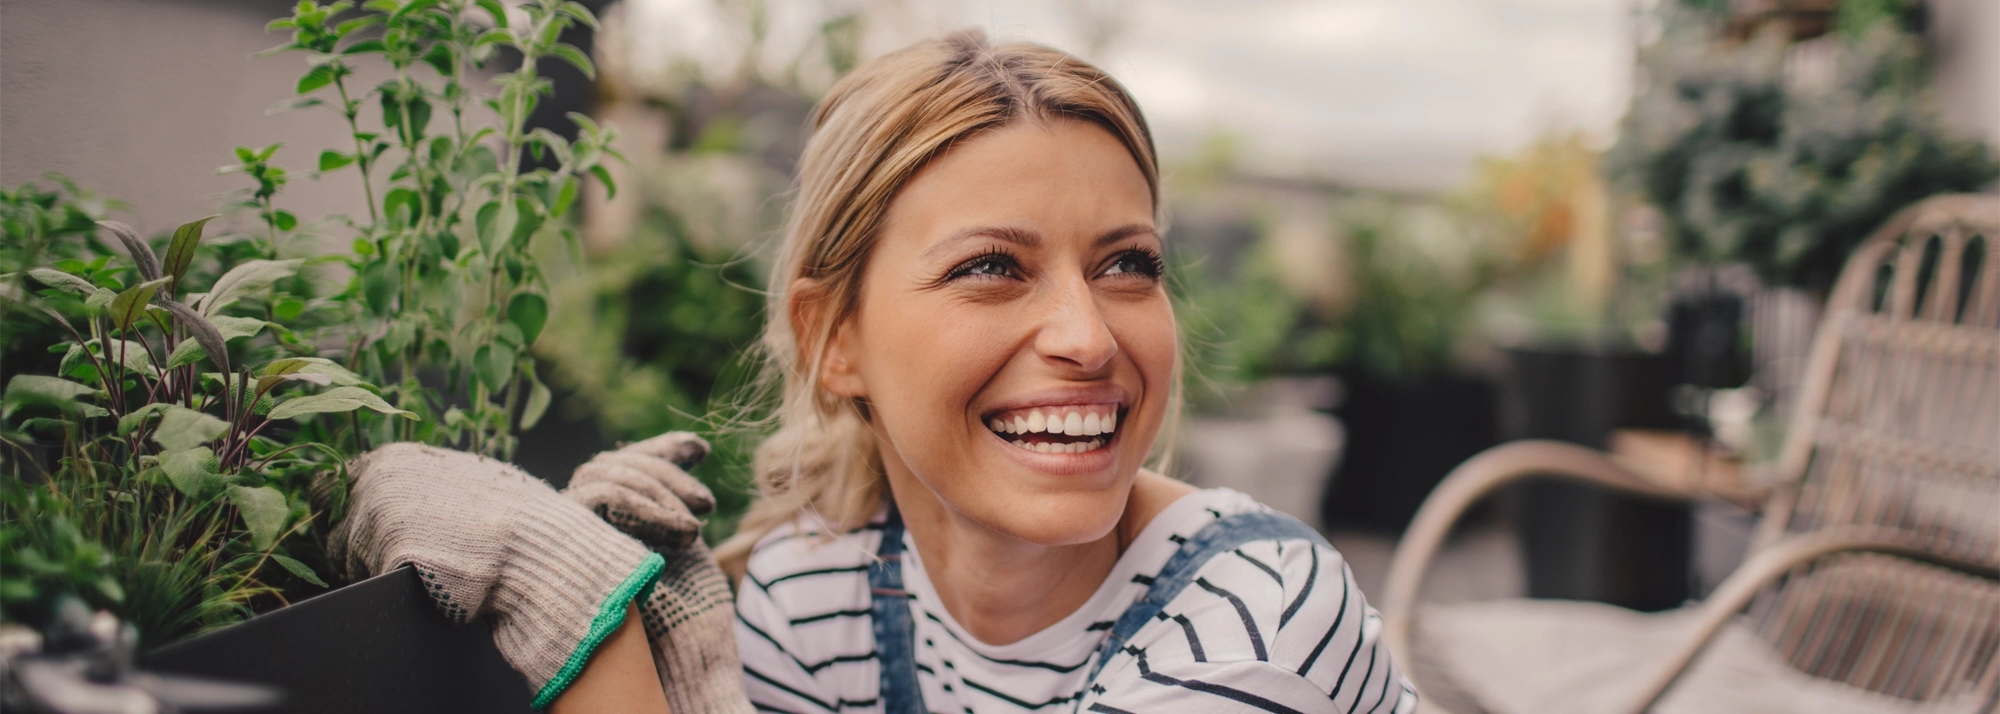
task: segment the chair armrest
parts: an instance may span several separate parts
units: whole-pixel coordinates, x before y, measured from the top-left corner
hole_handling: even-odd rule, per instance
[[[1832,554],[1863,552],[1881,553],[1907,557],[1990,579],[2000,579],[2000,571],[1986,565],[1942,556],[1923,547],[1924,542],[1904,532],[1872,527],[1853,527],[1817,531],[1786,538],[1752,554],[1700,606],[1699,618],[1681,645],[1662,659],[1659,668],[1643,690],[1634,694],[1633,705],[1622,711],[1642,713],[1654,705],[1679,678],[1714,637],[1759,591],[1795,568]]]
[[[1604,452],[1564,442],[1540,440],[1523,440],[1500,445],[1475,455],[1455,468],[1423,502],[1394,553],[1379,610],[1385,617],[1385,638],[1392,652],[1411,657],[1410,638],[1417,593],[1432,559],[1451,529],[1467,508],[1503,485],[1531,477],[1552,476],[1608,486],[1650,497],[1685,500],[1693,495],[1649,480],[1620,465]]]

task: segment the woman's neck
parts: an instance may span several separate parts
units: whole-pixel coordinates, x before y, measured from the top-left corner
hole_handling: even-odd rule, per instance
[[[1126,548],[1156,515],[1178,498],[1195,490],[1190,486],[1141,469],[1118,524],[1101,538],[1084,543],[1056,546],[1038,545],[991,529],[951,510],[913,476],[892,474],[890,479],[901,514],[924,564],[925,570],[944,607],[961,626],[983,643],[1002,645],[1019,641],[1074,613],[1094,594]]]

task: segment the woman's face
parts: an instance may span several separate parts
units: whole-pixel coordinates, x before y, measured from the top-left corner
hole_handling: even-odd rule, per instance
[[[837,395],[866,398],[892,481],[900,488],[914,480],[930,494],[902,494],[898,500],[935,496],[948,511],[1008,536],[1048,546],[1087,542],[1105,536],[1121,516],[1134,478],[1164,418],[1177,356],[1175,323],[1161,277],[1161,246],[1147,182],[1128,150],[1108,131],[1082,121],[1019,122],[958,144],[922,170],[895,197],[868,260],[858,309],[837,331],[822,378]]]

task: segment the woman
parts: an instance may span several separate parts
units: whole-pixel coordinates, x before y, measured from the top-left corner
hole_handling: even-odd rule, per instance
[[[967,31],[871,60],[837,83],[814,113],[793,216],[775,273],[766,346],[782,393],[777,432],[757,452],[760,498],[718,557],[739,584],[735,632],[748,698],[761,711],[1235,711],[1411,712],[1417,699],[1377,639],[1380,625],[1337,554],[1309,530],[1230,490],[1198,491],[1141,466],[1177,407],[1178,339],[1164,284],[1154,145],[1135,103],[1115,81],[1081,60],[1038,45],[993,45]],[[559,618],[519,604],[501,620],[552,620],[539,670],[571,673],[530,678],[549,700],[594,697],[596,672],[627,668],[643,648],[617,648],[618,618],[653,568],[621,544],[586,547],[612,556],[536,558],[538,563],[590,562]],[[645,624],[656,661],[706,647],[689,636],[663,645],[650,616]],[[357,494],[374,484],[415,482],[357,467]],[[597,511],[626,527],[648,520],[598,502]],[[632,503],[668,504],[688,497],[652,490]],[[660,663],[669,696],[691,683]],[[630,456],[632,473],[661,467]],[[678,709],[705,708],[700,699],[677,698]],[[371,555],[375,566],[412,560]],[[540,502],[522,491],[503,500]]]

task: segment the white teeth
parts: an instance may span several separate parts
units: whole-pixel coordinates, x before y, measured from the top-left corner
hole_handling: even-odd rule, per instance
[[[1042,413],[1038,411],[1031,411],[1028,415],[1025,422],[1025,428],[1030,432],[1038,433],[1044,431],[1046,424],[1045,419]]]
[[[1102,431],[1105,433],[1111,433],[1115,432],[1116,420],[1116,410],[1106,414],[1102,422]]]
[[[1017,415],[1011,424],[1013,433],[1025,433],[1029,430],[1025,419]]]
[[[1090,413],[1083,418],[1082,425],[1082,435],[1093,436],[1103,433],[1101,426],[1099,414],[1094,413]]]
[[[1008,433],[1007,425],[998,418],[994,418],[989,423],[990,429],[996,432],[1003,433]]]
[[[1076,412],[1070,412],[1063,423],[1062,433],[1069,435],[1082,435],[1082,420],[1080,415]]]
[[[1011,443],[1015,446],[1026,449],[1033,449],[1027,442],[1020,440],[1016,440]]]

